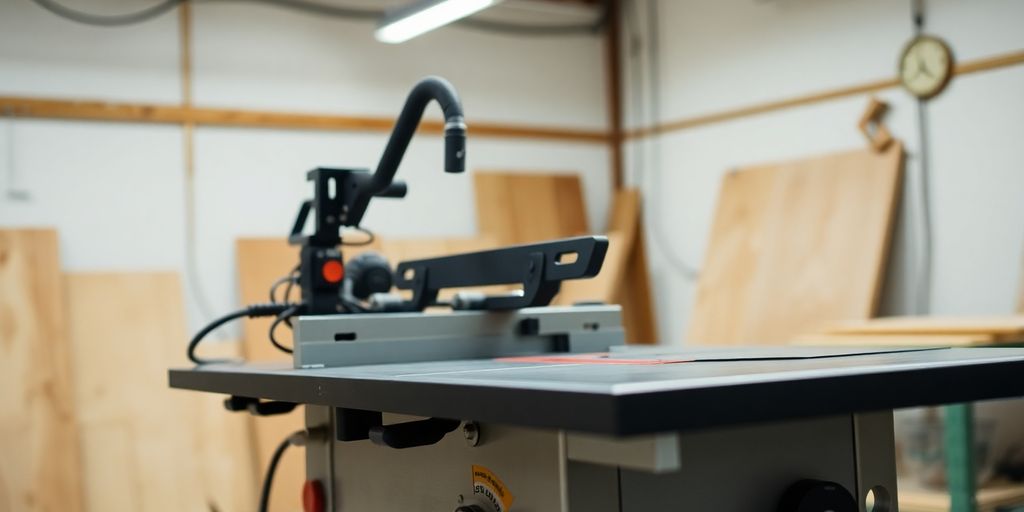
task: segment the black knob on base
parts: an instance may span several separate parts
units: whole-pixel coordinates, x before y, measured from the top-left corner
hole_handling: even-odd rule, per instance
[[[807,479],[799,481],[790,486],[784,493],[777,508],[777,512],[858,512],[856,501],[849,491],[839,484],[834,482]]]

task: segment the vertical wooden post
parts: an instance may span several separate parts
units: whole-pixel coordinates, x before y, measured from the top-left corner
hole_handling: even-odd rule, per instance
[[[189,110],[192,106],[192,31],[191,2],[187,0],[180,4],[179,11],[180,72],[181,76],[181,102],[183,107]],[[193,122],[188,121],[183,124],[183,158],[186,175],[186,179],[191,182],[194,173]]]
[[[182,140],[184,180],[185,238],[185,275],[190,295],[208,321],[213,315],[198,278],[196,249],[197,243],[195,205],[195,164],[194,133],[196,124],[190,115],[182,123]],[[179,32],[181,88],[181,109],[191,114],[193,105],[192,54],[192,21],[191,0],[184,0],[179,7]]]
[[[609,123],[609,138],[611,162],[611,169],[613,190],[620,190],[623,186],[623,139],[621,76],[621,0],[609,0],[605,31],[606,71]]]

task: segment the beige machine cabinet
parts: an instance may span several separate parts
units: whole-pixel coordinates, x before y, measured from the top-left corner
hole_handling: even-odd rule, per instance
[[[434,445],[407,449],[395,449],[374,445],[369,441],[339,442],[324,438],[307,448],[307,477],[323,482],[329,510],[337,512],[363,512],[387,510],[433,511],[602,512],[677,510],[740,512],[774,510],[782,494],[794,482],[811,479],[835,482],[856,495],[861,512],[869,489],[873,489],[876,511],[895,510],[896,486],[890,412],[834,416],[683,433],[669,433],[621,438],[488,424],[478,425],[479,442],[474,446],[460,430]],[[307,407],[308,427],[332,433],[333,411],[325,407]],[[385,415],[385,422],[407,421],[414,418]]]

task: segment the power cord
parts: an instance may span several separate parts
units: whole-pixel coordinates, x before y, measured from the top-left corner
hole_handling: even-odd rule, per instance
[[[282,457],[289,446],[305,446],[312,436],[304,430],[300,430],[295,432],[287,437],[278,445],[273,454],[269,463],[261,488],[258,512],[267,512],[269,505],[269,498],[273,480],[278,466]]]
[[[355,226],[350,228],[353,230],[364,234],[368,237],[366,239],[354,242],[346,241],[343,237],[341,245],[346,246],[367,246],[373,244],[377,236],[369,229],[357,226]]]
[[[289,274],[276,280],[272,285],[269,291],[270,302],[275,304],[280,303],[286,303],[288,300],[292,289],[298,279],[299,275],[300,267],[296,265]],[[287,283],[287,284],[283,298],[279,301],[277,298],[277,290],[281,285]]]
[[[930,186],[929,133],[926,101],[918,98],[916,104],[917,124],[919,140],[918,154],[919,170],[917,187],[918,197],[917,203],[920,234],[920,241],[915,288],[916,314],[928,314],[931,308],[931,292],[933,269],[933,225]],[[915,0],[912,4],[912,15],[915,36],[919,36],[924,32],[925,12],[923,0]]]
[[[252,318],[258,317],[275,316],[294,309],[296,312],[301,308],[301,304],[286,303],[282,304],[255,304],[223,316],[211,322],[195,334],[189,344],[187,351],[188,358],[197,365],[232,362],[228,359],[204,359],[196,356],[196,350],[200,342],[210,333],[219,327],[233,320],[245,317]]]
[[[69,20],[84,24],[109,27],[129,25],[143,22],[159,16],[175,8],[186,0],[165,0],[155,5],[131,13],[118,15],[99,15],[71,8],[52,0],[33,0],[34,3],[56,15]]]
[[[296,315],[301,310],[302,306],[301,304],[292,304],[290,307],[280,312],[270,326],[268,335],[271,342],[274,346],[283,352],[290,354],[293,354],[293,349],[283,345],[276,339],[275,334],[276,328],[283,322],[288,322],[291,317]],[[288,326],[292,326],[289,322]]]
[[[663,221],[665,216],[661,214],[661,207],[662,194],[665,189],[661,181],[663,175],[662,162],[662,136],[651,136],[649,140],[650,156],[649,169],[642,169],[639,181],[644,184],[650,179],[650,186],[644,187],[649,190],[650,209],[654,214],[649,216],[651,227],[651,238],[654,244],[671,268],[688,281],[695,282],[699,276],[699,268],[689,262],[681,255],[675,252],[669,241],[674,238],[667,234]],[[653,125],[660,123],[661,101],[662,92],[660,83],[661,57],[659,44],[659,16],[657,2],[648,2],[646,19],[649,36],[646,40],[648,53],[649,102]]]

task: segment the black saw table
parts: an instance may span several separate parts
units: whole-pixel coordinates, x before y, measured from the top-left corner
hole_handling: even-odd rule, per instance
[[[226,394],[241,399],[304,404],[307,428],[312,434],[307,450],[307,492],[319,492],[327,511],[409,510],[474,512],[703,510],[725,512],[821,510],[863,510],[869,493],[877,512],[897,509],[891,410],[895,408],[1024,396],[1024,348],[959,349],[935,348],[913,350],[803,347],[674,350],[614,347],[610,352],[384,364],[326,368],[295,368],[286,364],[215,365],[169,371],[171,387]]]

